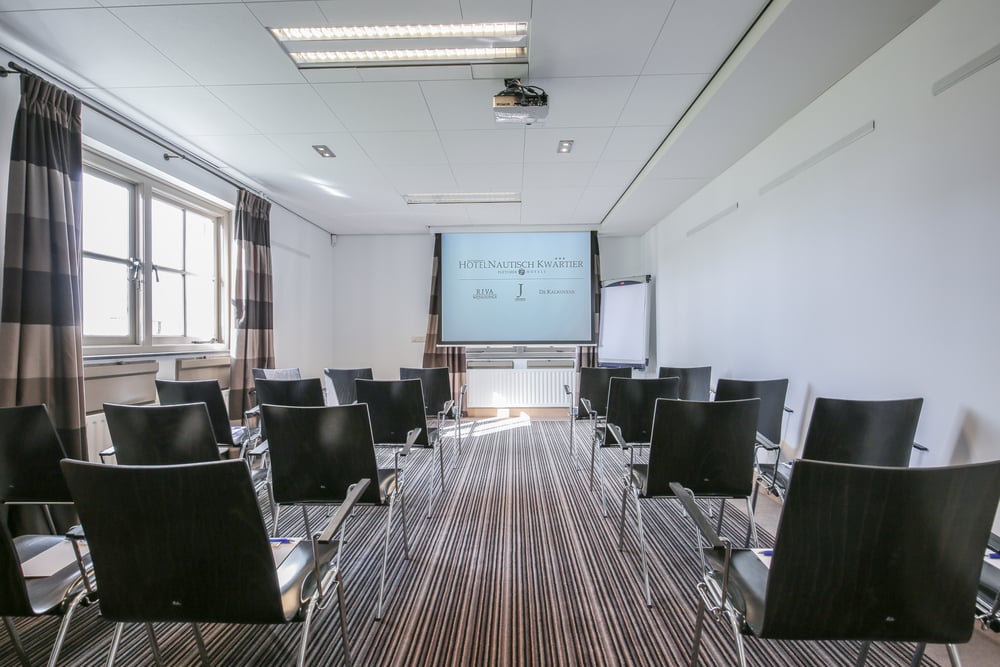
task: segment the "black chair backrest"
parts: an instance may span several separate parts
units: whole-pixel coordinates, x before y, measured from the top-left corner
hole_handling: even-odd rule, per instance
[[[782,433],[782,422],[788,383],[788,379],[756,380],[719,379],[717,383],[715,401],[727,401],[754,398],[760,399],[760,410],[758,420],[757,431],[776,444],[780,444]]]
[[[335,504],[345,500],[349,486],[361,478],[378,479],[374,442],[366,404],[355,403],[350,405],[321,407],[299,407],[263,405],[261,409],[269,428],[269,447],[274,500],[279,503],[304,503]],[[379,486],[371,483],[359,502],[381,503]]]
[[[321,380],[316,377],[306,379],[260,379],[255,382],[257,401],[258,405],[278,405],[304,407],[321,407],[325,405]],[[261,418],[261,436],[264,441],[268,439],[267,421]]]
[[[423,399],[425,403],[425,414],[430,415],[436,415],[442,410],[445,403],[452,399],[452,394],[450,380],[450,373],[448,367],[422,368],[399,368],[400,380],[413,379],[419,379],[422,383]]]
[[[157,379],[155,383],[160,405],[169,405],[202,402],[206,404],[217,443],[230,446],[234,445],[228,411],[223,397],[221,388],[217,380],[174,381]]]
[[[648,443],[651,437],[654,411],[658,399],[678,399],[679,381],[676,377],[653,379],[623,378],[613,377],[610,381],[609,395],[606,416],[607,422],[618,426],[625,441],[631,443]],[[615,439],[608,432],[605,439],[605,444],[615,444]]]
[[[760,636],[777,638],[843,639],[959,643],[969,640],[973,627],[972,618],[983,555],[1000,494],[1000,461],[947,468],[904,468],[860,466],[803,460],[795,463],[794,479],[783,503],[768,579],[764,617],[756,631]]]
[[[35,614],[29,599],[19,560],[12,537],[5,522],[0,521],[0,616],[30,616]]]
[[[908,466],[923,400],[918,398],[883,401],[869,401],[816,398],[801,457],[822,461],[882,466]]]
[[[660,367],[658,374],[659,378],[676,377],[680,379],[679,399],[686,400],[708,401],[710,397],[711,365],[702,367]]]
[[[595,413],[602,416],[606,415],[610,381],[612,377],[625,378],[632,378],[632,368],[581,367],[580,374],[579,397],[577,419],[590,419],[589,415],[581,399],[588,399]]]
[[[753,461],[759,405],[759,398],[738,401],[712,402],[657,400],[653,423],[653,433],[650,445],[647,496],[674,495],[668,486],[672,482],[679,482],[697,495],[742,498],[751,495],[753,484]]]
[[[101,617],[116,622],[177,622],[284,623],[271,547],[246,462],[238,460],[175,466],[110,466],[65,460],[61,463],[86,535],[101,598]]]
[[[421,432],[414,444],[424,446],[429,446],[425,413],[420,380],[370,380],[356,379],[355,383],[358,403],[367,403],[375,444],[402,444],[406,442],[407,433],[414,428],[420,428]]]
[[[40,404],[34,405],[0,408],[0,502],[55,503],[71,503],[70,493],[59,468],[59,462],[66,454],[55,426],[45,406]]]
[[[252,368],[252,376],[255,381],[263,379],[272,380],[296,380],[301,379],[301,373],[299,368],[295,367],[288,368]]]
[[[110,404],[105,403],[104,411],[117,463],[123,465],[171,465],[215,461],[219,460],[219,452],[215,436],[205,403],[194,403],[162,406],[158,405],[139,406]]]
[[[356,399],[354,380],[358,378],[365,379],[373,379],[372,368],[341,369],[325,368],[324,373],[332,385],[335,396],[335,404],[340,405],[346,405],[354,403]]]

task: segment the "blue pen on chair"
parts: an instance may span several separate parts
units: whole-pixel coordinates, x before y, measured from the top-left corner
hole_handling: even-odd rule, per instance
[[[773,550],[771,549],[766,549],[762,551],[762,555],[768,557],[774,556],[773,555]]]
[[[987,555],[987,558],[992,559],[1000,559],[1000,552],[992,552]]]
[[[270,538],[270,543],[275,544],[290,544],[293,540],[290,538]]]

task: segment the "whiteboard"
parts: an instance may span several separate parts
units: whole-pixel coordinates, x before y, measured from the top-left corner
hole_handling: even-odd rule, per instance
[[[648,345],[650,294],[650,277],[646,276],[643,280],[629,280],[611,281],[601,288],[601,305],[598,353],[598,363],[602,365],[627,365],[645,369],[648,359]]]

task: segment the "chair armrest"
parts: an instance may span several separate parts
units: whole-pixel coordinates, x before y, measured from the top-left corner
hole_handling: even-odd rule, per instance
[[[453,411],[455,404],[454,400],[450,399],[443,404],[442,410],[437,413],[438,420],[441,421],[447,417],[449,413]]]
[[[260,412],[260,407],[261,406],[257,405],[253,407],[244,411],[244,417],[255,417],[259,416]]]
[[[922,452],[926,452],[930,450],[925,446],[919,443],[915,442],[912,444],[912,448]]]
[[[363,478],[351,485],[346,498],[340,505],[329,521],[325,530],[316,538],[319,543],[327,544],[333,540],[335,535],[339,532],[343,524],[358,501],[370,484],[371,480],[368,478]]]
[[[780,450],[780,447],[765,436],[759,432],[757,432],[755,446],[759,447],[772,452]]]
[[[594,411],[593,411],[591,402],[589,399],[581,397],[580,400],[584,407],[587,411],[588,415],[594,415]]]
[[[719,549],[725,549],[726,545],[720,538],[712,524],[695,501],[694,495],[692,491],[683,487],[679,482],[672,482],[668,485],[672,491],[681,502],[687,514],[691,517],[699,531],[710,545],[714,548]]]
[[[68,539],[81,541],[86,540],[83,528],[81,524],[76,524],[67,529],[64,534]]]
[[[88,594],[92,596],[95,592],[94,584],[86,566],[82,552],[80,548],[80,543],[86,541],[85,535],[82,525],[77,524],[72,526],[64,533],[66,537],[71,542],[79,571],[83,582]]]
[[[406,442],[401,451],[401,455],[407,455],[415,442],[420,433],[422,429],[418,427],[413,429],[407,432]]]
[[[620,427],[615,424],[609,422],[605,424],[607,428],[611,433],[616,442],[621,449],[626,449],[626,444],[620,430]]]
[[[794,410],[787,406],[784,406],[783,409],[784,412],[790,414],[794,413]]]
[[[572,396],[572,392],[568,384],[563,384],[564,393],[569,396]]]

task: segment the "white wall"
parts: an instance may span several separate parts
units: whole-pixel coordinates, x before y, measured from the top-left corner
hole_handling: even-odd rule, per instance
[[[932,450],[919,465],[1000,459],[1000,310],[997,306],[1000,236],[1000,63],[988,67],[936,97],[930,91],[934,82],[997,44],[1000,6],[995,0],[944,0],[642,238],[656,252],[659,363],[712,363],[714,377],[789,377],[789,405],[796,410],[786,437],[792,448],[800,444],[812,400],[817,396],[880,398],[923,396],[925,400],[917,437]],[[873,119],[876,130],[763,196],[758,188]],[[737,201],[740,209],[688,238],[685,232]]]
[[[398,368],[406,366],[421,366],[427,322],[434,240],[431,234],[391,236],[340,236],[333,250],[331,283],[325,301],[337,315],[329,334],[327,346],[331,354],[324,365],[330,367],[371,367],[377,379],[398,378]]]

